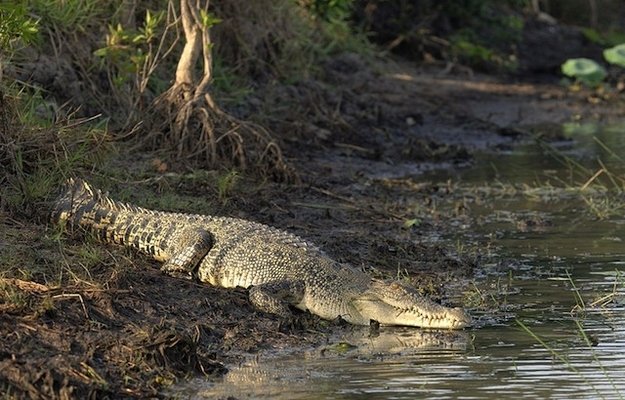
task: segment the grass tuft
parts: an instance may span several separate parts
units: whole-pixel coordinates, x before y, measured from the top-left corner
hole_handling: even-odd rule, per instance
[[[41,217],[36,211],[40,210],[43,202],[48,200],[61,182],[82,169],[91,169],[103,160],[112,149],[110,140],[105,130],[87,124],[92,118],[75,118],[71,113],[66,116],[58,115],[51,121],[43,126],[31,120],[29,112],[15,112],[6,123],[8,129],[0,131],[0,200],[0,210],[8,211],[15,215],[34,215]],[[22,100],[28,103],[33,99],[22,93],[22,97],[8,98],[13,110],[25,110],[21,106]]]

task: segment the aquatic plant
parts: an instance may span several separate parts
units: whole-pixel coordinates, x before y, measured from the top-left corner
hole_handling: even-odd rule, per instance
[[[568,281],[574,293],[576,303],[571,310],[571,314],[574,322],[577,328],[578,335],[582,340],[583,344],[606,379],[612,387],[614,394],[621,399],[625,398],[624,394],[620,392],[616,384],[599,358],[594,348],[597,344],[590,334],[587,333],[581,320],[577,315],[581,312],[587,310],[587,307],[594,307],[598,305],[605,305],[611,301],[617,293],[617,285],[623,285],[622,275],[617,271],[617,278],[612,292],[606,296],[602,296],[599,300],[592,302],[588,304],[584,299],[580,289],[575,282],[568,270],[566,272]],[[604,394],[594,385],[585,376],[569,359],[566,355],[549,344],[542,338],[537,335],[533,330],[520,320],[516,319],[517,325],[530,336],[534,339],[557,360],[561,362],[572,372],[579,376],[596,394],[598,398],[605,398]]]
[[[604,80],[607,74],[604,68],[595,61],[587,58],[575,58],[567,60],[561,67],[561,70],[564,75],[574,78],[579,82],[591,87],[596,87]]]
[[[579,82],[590,87],[597,87],[606,78],[607,74],[606,70],[598,63],[592,59],[584,58],[574,58],[566,60],[561,67],[562,74],[572,78]],[[625,43],[603,50],[604,59],[609,63],[620,67],[625,68]]]
[[[605,59],[610,63],[625,68],[625,43],[618,45],[608,49],[604,50],[603,54]]]

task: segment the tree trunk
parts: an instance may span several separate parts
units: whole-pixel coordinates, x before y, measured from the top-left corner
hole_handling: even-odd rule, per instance
[[[181,0],[180,5],[181,21],[186,42],[178,63],[175,76],[175,81],[174,86],[180,87],[190,91],[191,86],[194,82],[193,74],[193,70],[198,60],[199,54],[202,49],[202,33],[194,17],[192,9],[200,7],[199,0],[197,0],[194,8],[189,2],[192,0]]]
[[[199,161],[207,167],[237,167],[245,170],[251,163],[257,169],[274,175],[279,179],[290,179],[294,177],[292,170],[285,164],[279,147],[268,132],[263,128],[237,119],[220,109],[213,100],[210,91],[212,76],[212,47],[209,28],[202,23],[200,9],[208,13],[209,0],[180,0],[180,17],[185,43],[178,62],[172,87],[155,101],[153,120],[162,122],[157,128],[152,128],[150,136],[156,148],[168,147],[176,152],[174,159],[179,160]],[[193,73],[200,59],[202,63],[202,76],[197,80]]]

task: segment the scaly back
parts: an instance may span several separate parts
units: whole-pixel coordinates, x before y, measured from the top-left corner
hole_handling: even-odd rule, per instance
[[[72,226],[87,225],[83,219],[87,214],[101,210],[106,210],[114,212],[123,212],[153,215],[154,211],[146,209],[133,205],[112,200],[105,195],[98,189],[92,188],[88,183],[81,179],[73,178],[69,178],[66,182],[54,203],[54,207],[50,217],[53,223],[65,224],[68,223]],[[91,223],[93,218],[87,217]]]

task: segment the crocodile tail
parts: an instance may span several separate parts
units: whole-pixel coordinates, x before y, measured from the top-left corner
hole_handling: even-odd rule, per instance
[[[136,214],[140,213],[153,215],[156,212],[139,207],[133,205],[112,200],[98,189],[94,188],[87,182],[79,178],[69,178],[65,183],[59,195],[55,201],[51,215],[52,223],[64,225],[68,223],[71,225],[79,225],[83,222],[83,217],[88,216],[87,220],[93,222],[94,212],[122,212]]]
[[[87,210],[90,209],[100,202],[103,197],[102,193],[98,190],[91,187],[88,183],[81,179],[77,178],[69,178],[63,186],[59,195],[55,201],[51,217],[53,223],[64,224],[68,222],[72,224],[76,223],[80,220],[80,216]]]

